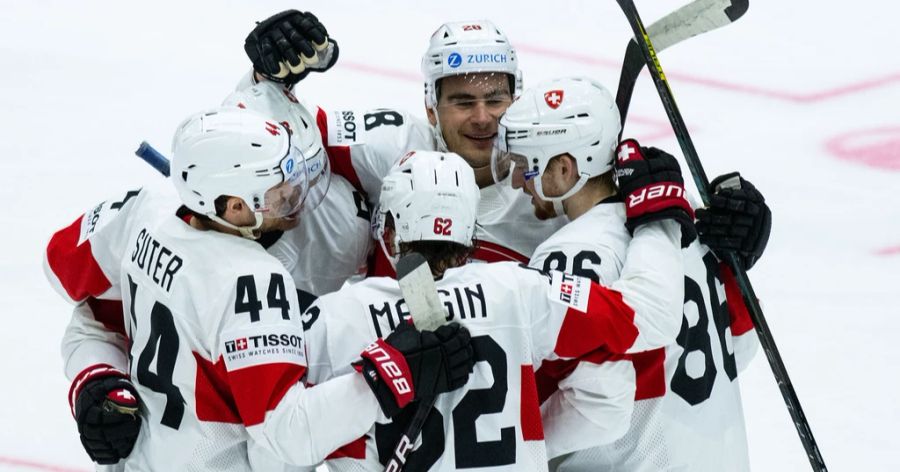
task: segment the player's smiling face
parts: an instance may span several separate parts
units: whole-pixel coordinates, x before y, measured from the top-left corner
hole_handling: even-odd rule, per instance
[[[470,74],[442,78],[439,85],[438,115],[429,109],[427,114],[433,126],[439,119],[442,134],[449,151],[459,154],[475,169],[486,169],[489,177],[490,171],[490,161],[494,139],[497,134],[499,116],[503,114],[512,102],[508,76],[500,73],[474,73]]]

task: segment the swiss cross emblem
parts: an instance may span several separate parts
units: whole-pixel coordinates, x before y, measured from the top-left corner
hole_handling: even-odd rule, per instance
[[[566,294],[571,295],[573,291],[573,285],[571,284],[564,284],[566,283],[562,284],[560,289],[562,293]]]
[[[555,109],[559,107],[563,100],[564,94],[564,90],[551,90],[544,94],[545,101],[550,108]]]
[[[247,349],[248,345],[247,340],[246,338],[240,338],[235,341],[237,350],[243,350]]]
[[[112,399],[117,402],[124,405],[133,404],[136,402],[136,398],[126,389],[119,389],[111,393]]]
[[[266,124],[266,129],[271,135],[275,136],[280,135],[280,133],[276,124],[267,121]]]
[[[619,149],[617,157],[620,162],[624,162],[630,159],[636,152],[635,148],[633,147],[631,143],[627,142],[621,145]]]

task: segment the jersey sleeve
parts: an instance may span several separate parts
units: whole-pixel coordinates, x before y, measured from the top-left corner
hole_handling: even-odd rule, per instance
[[[384,108],[365,110],[337,110],[327,111],[319,108],[317,112],[317,121],[334,172],[344,177],[359,190],[365,193],[371,202],[377,202],[380,194],[382,181],[392,167],[403,155],[412,150],[435,149],[433,133],[430,125],[406,112]]]
[[[749,365],[759,348],[759,340],[754,325],[733,271],[726,263],[720,263],[720,272],[725,290],[728,309],[730,314],[732,343],[738,371],[742,371]]]
[[[91,303],[82,303],[75,306],[61,344],[65,375],[70,381],[75,379],[80,373],[93,366],[105,364],[123,372],[128,372],[127,339],[124,334],[110,329],[101,322],[95,314],[95,310],[111,309],[100,305],[111,304],[117,304],[121,314],[121,302],[115,301],[103,302],[92,300]]]
[[[125,247],[128,230],[133,223],[132,213],[146,195],[142,190],[132,190],[100,203],[85,213],[68,226],[56,232],[49,241],[44,256],[44,270],[49,281],[55,290],[71,303],[80,303],[89,298],[122,299],[118,285],[121,259],[127,251]]]
[[[622,356],[613,356],[600,350],[572,362],[560,361],[545,362],[537,379],[548,459],[579,450],[611,443],[620,438],[628,431],[633,410],[636,385],[636,376],[633,364]]]
[[[610,286],[611,290],[620,294],[623,302],[634,310],[634,322],[639,334],[633,344],[627,349],[627,353],[635,353],[663,347],[674,342],[681,328],[684,296],[684,267],[680,241],[680,227],[674,221],[662,221],[643,225],[636,230],[626,252],[625,261],[620,277]]]
[[[255,443],[269,450],[279,459],[292,464],[307,466],[319,463],[333,450],[361,436],[370,429],[380,411],[377,401],[362,377],[356,372],[335,378],[311,388],[304,386],[301,380],[307,372],[307,361],[303,327],[295,296],[296,290],[290,276],[282,269],[273,265],[271,274],[262,272],[240,277],[223,300],[225,309],[219,317],[222,321],[214,356],[221,355],[224,359],[227,381],[242,423]],[[268,297],[267,309],[253,303],[257,300],[256,293]],[[273,284],[271,278],[281,278]],[[351,410],[343,405],[355,405]]]

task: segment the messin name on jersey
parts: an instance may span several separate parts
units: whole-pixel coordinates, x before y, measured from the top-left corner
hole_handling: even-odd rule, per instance
[[[454,287],[450,290],[444,289],[438,289],[438,294],[447,313],[446,321],[450,322],[456,319],[468,319],[487,318],[487,308],[484,290],[481,283],[476,283],[468,286]],[[375,304],[369,304],[369,311],[376,334],[381,338],[388,333],[382,333],[382,325],[379,320],[385,317],[391,332],[401,323],[408,320],[410,316],[405,300],[401,298],[394,303],[385,300],[379,307]]]

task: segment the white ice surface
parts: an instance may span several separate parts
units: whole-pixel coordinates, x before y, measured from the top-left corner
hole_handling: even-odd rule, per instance
[[[248,67],[241,45],[254,21],[289,7],[314,10],[341,45],[341,62],[326,74],[314,74],[302,84],[303,94],[330,108],[391,106],[421,112],[420,56],[433,29],[444,21],[482,17],[494,20],[519,48],[527,85],[557,75],[590,74],[614,88],[629,29],[613,1],[421,2],[404,1],[295,3],[267,1],[144,2],[3,0],[0,26],[0,198],[6,205],[0,264],[0,317],[0,470],[89,470],[65,401],[68,388],[57,349],[70,309],[48,286],[41,271],[42,250],[51,233],[105,197],[161,177],[132,155],[143,138],[167,152],[174,127],[189,113],[218,104]],[[900,470],[900,441],[897,437],[900,350],[892,345],[900,332],[900,249],[900,218],[900,201],[896,192],[900,167],[900,55],[894,27],[900,3],[883,1],[753,1],[747,15],[735,24],[660,54],[709,176],[738,169],[764,191],[774,212],[774,229],[767,253],[751,275],[807,416],[829,467],[836,471]],[[809,470],[807,462],[764,357],[760,354],[742,378],[753,469],[759,471]],[[836,159],[825,147],[830,138],[882,128],[880,156],[893,170]],[[667,128],[665,116],[647,76],[642,77],[631,112],[635,119],[626,134],[648,138]],[[681,3],[648,0],[637,2],[647,24]],[[814,94],[874,80],[878,83],[844,94]],[[670,133],[651,141],[661,148],[678,149]],[[702,83],[699,78],[731,84],[723,88]]]

